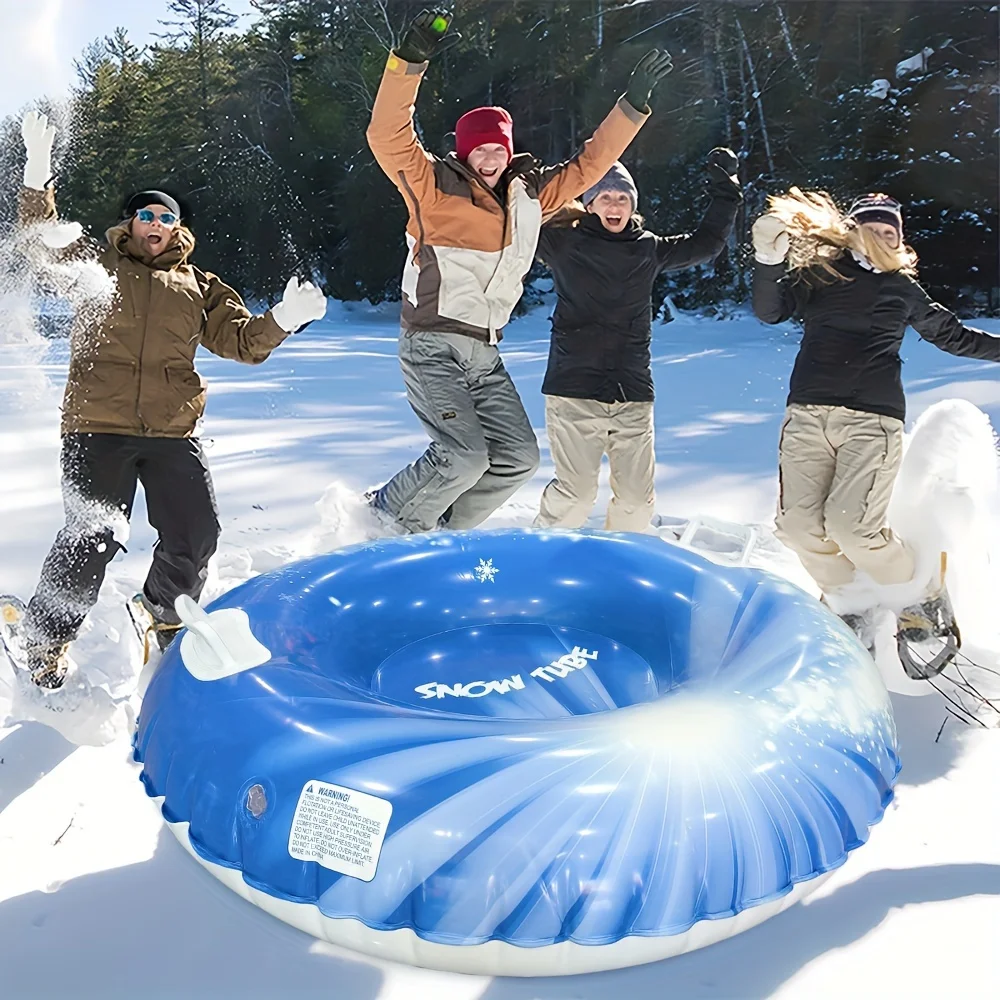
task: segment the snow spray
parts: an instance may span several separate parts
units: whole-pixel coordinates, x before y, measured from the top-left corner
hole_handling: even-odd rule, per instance
[[[54,234],[67,228],[54,220],[27,226],[19,224],[15,208],[4,221],[0,243],[0,353],[15,375],[0,386],[5,407],[23,408],[40,403],[51,387],[41,368],[55,341],[69,336],[74,345],[97,333],[111,308],[116,294],[116,281],[100,263],[98,243],[84,236],[64,248],[52,248]],[[20,191],[24,155],[18,130],[9,130],[1,156],[8,169],[4,171],[6,186]],[[58,122],[56,161],[64,158],[71,104],[65,103],[49,109],[49,119]],[[18,196],[9,190],[4,201],[10,206],[16,206]]]

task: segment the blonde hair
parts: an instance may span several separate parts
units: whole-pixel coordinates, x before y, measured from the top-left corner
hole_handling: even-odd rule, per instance
[[[917,254],[900,239],[899,247],[894,248],[878,235],[841,212],[831,197],[826,192],[804,192],[793,186],[786,195],[769,196],[769,212],[782,220],[789,235],[788,265],[792,270],[818,269],[840,280],[847,280],[831,264],[850,249],[863,256],[879,271],[916,274]]]

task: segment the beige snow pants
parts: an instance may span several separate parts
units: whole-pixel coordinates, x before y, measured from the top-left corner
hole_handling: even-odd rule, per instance
[[[909,582],[915,571],[913,555],[885,524],[888,506],[902,456],[903,422],[897,419],[836,406],[790,404],[782,426],[779,449],[779,501],[776,524],[778,538],[796,553],[803,565],[825,594],[852,581],[858,569],[882,585]]]
[[[555,468],[555,477],[544,490],[534,526],[580,528],[586,521],[596,500],[602,456],[607,453],[610,467],[610,481],[613,494],[607,510],[605,529],[614,531],[649,532],[654,506],[654,484],[655,470],[653,402],[605,402],[546,395],[546,421],[550,451]]]

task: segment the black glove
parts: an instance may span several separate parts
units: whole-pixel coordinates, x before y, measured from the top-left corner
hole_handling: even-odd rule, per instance
[[[716,147],[709,152],[706,162],[706,172],[710,189],[713,195],[730,198],[735,197],[742,199],[742,192],[738,176],[739,160],[733,151],[724,147]]]
[[[398,57],[408,63],[422,63],[447,50],[459,42],[463,36],[457,32],[449,33],[452,16],[448,11],[437,9],[431,11],[423,10],[414,18],[394,52]]]
[[[671,55],[665,50],[652,49],[639,62],[631,74],[625,96],[628,101],[637,111],[648,111],[648,102],[652,91],[663,77],[667,75],[673,68]]]

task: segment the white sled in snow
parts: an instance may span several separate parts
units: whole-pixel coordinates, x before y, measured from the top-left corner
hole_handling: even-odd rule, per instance
[[[690,518],[681,518],[658,514],[650,522],[660,536],[724,564],[750,566],[758,547],[764,539],[764,531],[760,526],[735,523],[701,515]]]

